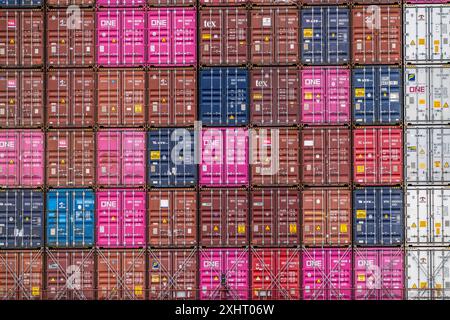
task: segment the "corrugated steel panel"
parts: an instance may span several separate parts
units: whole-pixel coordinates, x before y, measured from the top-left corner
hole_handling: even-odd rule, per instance
[[[299,0],[300,3],[308,5],[322,5],[343,4],[347,3],[350,1],[342,0]]]
[[[0,6],[4,6],[8,8],[17,7],[28,7],[41,6],[43,1],[41,0],[0,0]]]
[[[94,5],[95,1],[96,0],[46,0],[46,4],[47,4],[51,7],[68,7],[72,5],[76,5],[81,7],[84,6],[90,6]],[[74,14],[76,11],[76,9],[72,8],[70,9]]]
[[[206,6],[222,6],[220,5],[229,6],[235,6],[244,5],[249,1],[247,0],[199,0],[199,4]]]
[[[151,6],[161,6],[165,7],[172,6],[193,6],[196,4],[196,0],[148,0],[148,4]]]
[[[146,2],[145,0],[96,0],[97,5],[101,7],[123,7],[121,6],[130,7],[136,7],[143,6],[147,3]]]

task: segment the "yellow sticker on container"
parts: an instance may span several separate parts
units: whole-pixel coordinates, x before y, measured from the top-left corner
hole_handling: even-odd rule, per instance
[[[433,44],[434,42],[434,45],[439,45],[440,44],[440,40],[434,40]]]
[[[366,217],[366,210],[358,210],[357,209],[356,214],[357,219],[365,219]]]
[[[203,34],[202,37],[203,40],[210,40],[211,38],[211,34]]]
[[[435,288],[438,289],[442,289],[442,284],[440,283],[435,283]]]
[[[438,228],[442,227],[441,226],[441,223],[435,223],[435,227]]]
[[[135,109],[135,113],[142,113],[142,105],[138,104],[136,104],[134,108]]]
[[[440,108],[441,106],[441,102],[439,100],[435,100],[434,103],[434,108]]]
[[[357,167],[357,173],[364,173],[365,171],[365,167],[364,165],[360,165],[358,166]]]
[[[246,230],[246,226],[244,224],[240,224],[239,226],[238,224],[238,233],[240,234],[244,234]]]
[[[435,161],[434,164],[436,168],[440,168],[441,166],[441,162],[439,161]]]
[[[295,223],[291,223],[289,226],[289,230],[290,234],[293,234],[297,233],[297,224]]]
[[[418,44],[421,45],[425,45],[425,38],[419,38],[418,40]]]
[[[160,279],[159,275],[152,275],[151,282],[153,283],[157,283],[161,280]]]
[[[40,294],[40,287],[32,287],[32,288],[31,292],[32,296],[39,296]]]
[[[341,224],[340,227],[340,232],[345,233],[346,233],[348,229],[347,228],[347,224]]]
[[[426,164],[422,162],[423,163],[419,163],[419,167],[422,171],[423,170],[426,168]]]
[[[365,95],[365,89],[363,88],[356,88],[355,91],[355,97],[364,97]]]
[[[159,160],[160,158],[160,151],[152,151],[151,150],[150,155],[151,160]]]
[[[424,99],[419,99],[419,103],[420,105],[424,105],[426,102],[426,100]]]
[[[253,96],[254,100],[261,100],[262,98],[262,94],[254,94]]]
[[[420,282],[420,288],[423,288],[421,289],[426,288],[427,288],[427,282]]]
[[[313,97],[312,93],[308,92],[305,92],[304,97],[304,99],[309,100],[311,100]]]
[[[313,29],[304,29],[304,37],[305,37],[309,38],[313,36]]]
[[[434,51],[435,53],[439,53],[439,46],[434,46]]]
[[[365,280],[365,275],[363,274],[359,274],[358,277],[358,281],[364,282]]]
[[[138,295],[139,296],[143,294],[143,290],[142,286],[135,286],[134,291],[135,291],[135,295]]]
[[[436,228],[435,233],[437,234],[435,235],[440,235],[440,228]]]
[[[422,228],[426,228],[427,224],[428,223],[424,220],[420,220],[422,221],[419,221],[419,227]]]

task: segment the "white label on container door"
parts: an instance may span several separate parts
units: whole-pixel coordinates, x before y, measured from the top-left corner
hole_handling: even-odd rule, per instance
[[[271,18],[269,17],[263,17],[262,22],[263,27],[270,27],[271,25]]]
[[[168,208],[169,206],[169,200],[167,199],[161,199],[160,202],[160,207],[163,208]]]
[[[304,142],[304,146],[313,146],[314,144],[313,140],[305,140]]]

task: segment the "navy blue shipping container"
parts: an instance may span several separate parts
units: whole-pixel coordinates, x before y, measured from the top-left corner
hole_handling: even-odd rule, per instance
[[[403,218],[404,214],[403,207],[403,193],[402,189],[383,187],[373,188],[358,189],[354,191],[353,202],[354,242],[355,245],[400,245],[403,241]]]
[[[149,150],[148,159],[148,176],[150,186],[155,187],[184,187],[195,186],[197,182],[197,166],[195,162],[194,143],[194,131],[180,128],[168,129],[150,130],[148,138],[148,146]]]
[[[200,118],[202,125],[223,126],[235,126],[246,125],[249,120],[249,105],[248,70],[237,68],[209,68],[200,71]]]
[[[301,61],[306,64],[343,64],[350,61],[350,44],[349,40],[350,24],[350,13],[349,9],[335,6],[327,7],[306,7],[301,9]]]
[[[360,124],[396,124],[400,122],[402,117],[402,111],[401,102],[402,92],[401,71],[399,67],[378,66],[376,67],[371,67],[357,68],[353,70],[352,78],[353,90],[353,114],[355,123]]]
[[[51,247],[90,247],[94,245],[94,228],[95,206],[95,197],[94,192],[88,189],[51,189],[47,194],[46,230],[47,238],[47,245]]]
[[[0,6],[9,7],[32,7],[41,6],[42,4],[42,0],[0,0]]]

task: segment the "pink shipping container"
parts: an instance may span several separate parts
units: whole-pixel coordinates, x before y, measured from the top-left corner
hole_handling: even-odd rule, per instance
[[[44,181],[44,133],[38,130],[0,130],[0,186],[15,187],[38,187],[43,185]]]
[[[367,249],[355,249],[354,254],[354,266],[355,300],[399,300],[403,299],[404,278],[404,259],[403,250],[398,248],[393,249],[389,248],[371,248]]]
[[[308,300],[350,300],[352,295],[352,255],[351,248],[334,249],[328,248],[322,248],[320,249],[306,249],[303,251],[302,264],[302,271],[303,277],[302,281],[303,299]]]
[[[202,151],[201,157],[200,184],[204,186],[237,186],[248,185],[249,180],[248,159],[248,130],[241,128],[210,128],[202,131],[201,143]]]
[[[200,292],[200,300],[247,300],[249,297],[249,254],[247,249],[211,249],[200,251],[200,276],[199,280]]]
[[[108,10],[101,10],[97,12],[97,64],[104,66],[141,66],[145,64],[145,11],[136,9],[110,9]]]
[[[418,4],[434,4],[445,3],[449,3],[449,1],[447,0],[406,0],[405,3]]]
[[[148,13],[148,62],[150,65],[169,66],[178,66],[195,65],[197,57],[197,39],[196,10],[191,8],[164,8],[160,9],[150,9]]]
[[[123,130],[110,130],[106,131],[102,130],[97,133],[97,184],[105,186],[144,186],[146,179],[145,150],[145,132],[141,131]]]
[[[120,7],[124,6],[125,7],[135,7],[144,6],[146,2],[146,0],[97,0],[96,3],[99,7]]]
[[[96,213],[97,246],[105,248],[117,248],[121,247],[130,248],[135,248],[144,247],[146,243],[146,196],[145,191],[134,190],[130,189],[109,189],[106,191],[100,191],[96,193],[97,212]]]
[[[309,67],[301,70],[301,90],[302,94],[301,103],[301,113],[302,123],[307,124],[341,124],[350,122],[350,69],[343,67]]]

